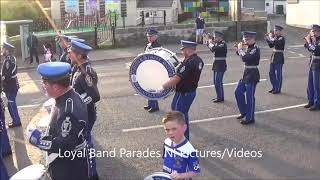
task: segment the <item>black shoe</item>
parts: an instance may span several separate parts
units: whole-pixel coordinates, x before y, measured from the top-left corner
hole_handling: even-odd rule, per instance
[[[272,93],[275,91],[272,89],[267,92]]]
[[[309,103],[305,105],[304,108],[309,108],[313,106],[313,103]]]
[[[243,119],[246,115],[247,114],[242,114],[235,119]]]
[[[149,110],[150,108],[150,106],[145,106],[143,107],[145,110]]]
[[[313,106],[308,110],[311,111],[319,111],[320,109],[320,107]]]
[[[244,120],[242,120],[241,119],[240,124],[247,125],[255,123],[255,120],[253,119],[248,121]]]
[[[273,91],[272,94],[280,94],[282,92],[278,91]]]
[[[150,108],[148,111],[150,113],[152,113],[160,110],[158,108],[156,109]]]
[[[12,150],[11,150],[7,152],[3,152],[2,154],[2,157],[4,157],[12,155]]]
[[[93,176],[92,176],[88,179],[91,180],[99,180],[99,176],[97,175]]]
[[[11,122],[9,123],[8,124],[8,128],[18,127],[21,126],[21,123],[18,123],[16,124],[12,122]]]
[[[212,102],[217,103],[224,102],[224,99],[216,99]]]

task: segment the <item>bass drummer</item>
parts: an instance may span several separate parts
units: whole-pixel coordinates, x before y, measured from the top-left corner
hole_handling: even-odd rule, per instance
[[[145,51],[147,51],[154,48],[161,47],[161,43],[160,45],[157,40],[158,36],[158,32],[155,28],[151,27],[149,29],[148,27],[146,34],[148,41],[148,43],[145,48]],[[148,104],[143,108],[146,110],[150,113],[158,111],[159,109],[158,101],[156,100],[148,100]]]
[[[158,93],[163,91],[169,88],[175,87],[175,94],[171,104],[171,109],[174,111],[178,111],[184,114],[184,118],[187,126],[185,133],[185,137],[189,140],[189,120],[188,113],[191,106],[196,95],[196,91],[200,77],[204,64],[201,58],[197,55],[196,50],[197,42],[187,41],[181,40],[181,50],[184,57],[184,60],[177,66],[176,70],[176,74],[172,77],[158,89],[152,90]]]

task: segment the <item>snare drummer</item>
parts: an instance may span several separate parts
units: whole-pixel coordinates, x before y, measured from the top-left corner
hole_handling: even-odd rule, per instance
[[[161,87],[157,91],[162,91],[167,88],[176,87],[175,92],[176,90],[174,97],[172,101],[171,108],[174,111],[179,111],[183,113],[186,121],[187,128],[185,132],[185,137],[189,140],[189,120],[188,113],[192,103],[196,95],[196,91],[200,77],[204,64],[202,60],[196,53],[196,49],[197,43],[190,41],[186,41],[182,40],[181,43],[182,47],[180,48],[184,56],[184,60],[177,66],[176,70],[176,74],[172,77]]]
[[[86,149],[86,142],[85,138],[87,131],[87,125],[88,119],[87,108],[80,96],[70,85],[70,75],[69,73],[71,69],[70,64],[61,62],[47,62],[39,65],[37,71],[42,77],[43,82],[43,87],[49,97],[55,98],[56,103],[52,109],[50,123],[46,133],[42,132],[34,127],[28,126],[27,131],[27,136],[30,143],[35,146],[48,153],[48,171],[51,178],[55,180],[66,179],[70,179],[85,180],[89,179],[88,168],[88,157]],[[63,155],[73,152],[77,154],[77,155],[73,157]]]
[[[155,28],[151,27],[152,28],[148,28],[147,31],[146,35],[148,40],[148,44],[146,45],[145,50],[146,51],[153,48],[161,47],[161,43],[160,45],[157,40],[158,36],[158,32]],[[144,109],[148,111],[150,113],[160,110],[159,109],[158,101],[156,100],[148,100],[148,105],[144,106]]]

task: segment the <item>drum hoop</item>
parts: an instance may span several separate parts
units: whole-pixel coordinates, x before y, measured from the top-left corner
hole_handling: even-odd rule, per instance
[[[143,89],[142,88],[138,82],[134,82],[132,79],[132,76],[137,74],[137,70],[140,64],[146,60],[152,60],[156,61],[160,63],[165,67],[168,72],[169,76],[170,77],[174,76],[175,72],[175,68],[167,61],[165,60],[161,57],[154,54],[140,54],[134,59],[130,67],[129,74],[129,79],[131,84],[134,88],[137,93],[142,96],[148,99],[152,100],[156,100],[161,98],[165,98],[169,96],[173,90],[173,88],[166,89],[161,93],[157,94],[151,93]]]
[[[151,178],[151,177],[155,176],[159,175],[157,176],[162,176],[169,179],[172,179],[168,173],[162,172],[155,172],[151,174],[144,178],[145,179]]]

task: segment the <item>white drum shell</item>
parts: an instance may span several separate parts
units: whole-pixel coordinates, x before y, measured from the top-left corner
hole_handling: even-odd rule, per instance
[[[10,180],[45,180],[47,179],[45,166],[44,166],[40,164],[36,164],[28,166],[23,169],[19,171],[10,178]]]

